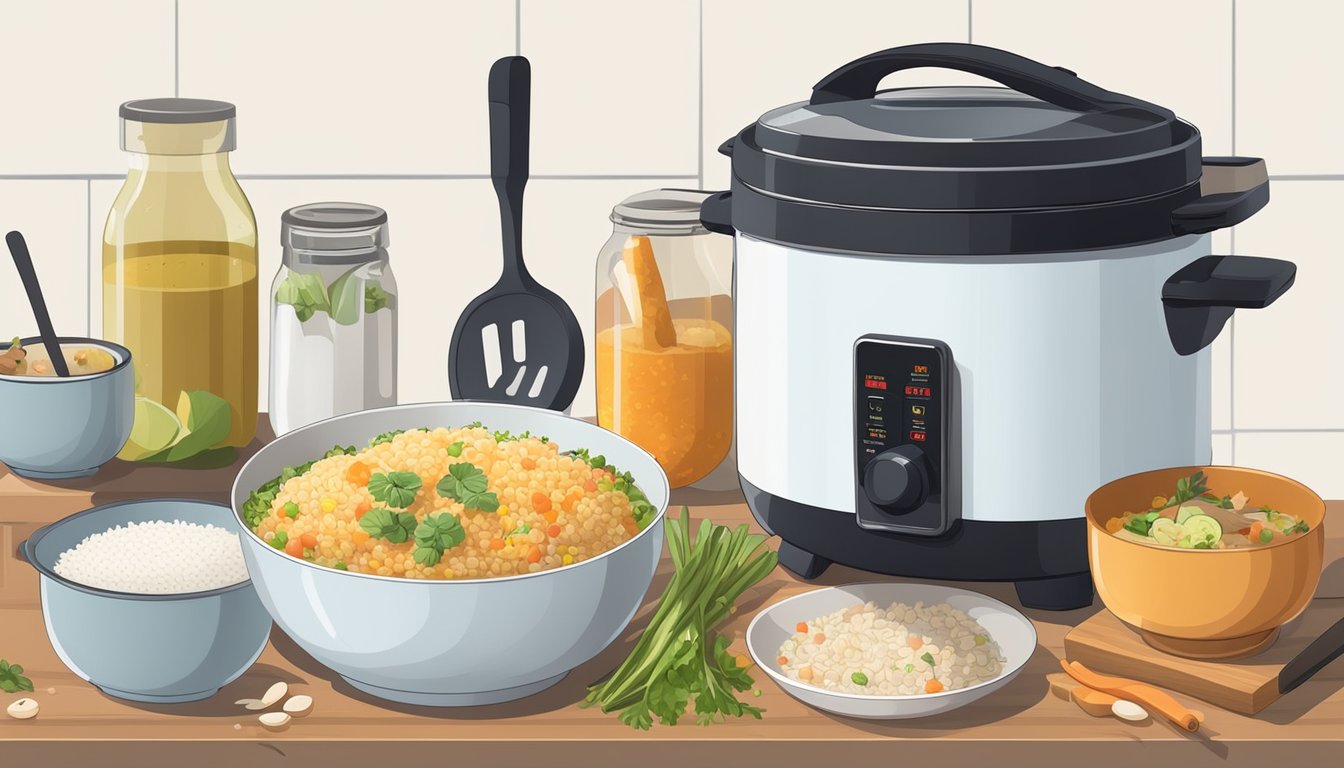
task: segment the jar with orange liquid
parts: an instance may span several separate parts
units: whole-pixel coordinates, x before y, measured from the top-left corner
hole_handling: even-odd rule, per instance
[[[612,209],[613,233],[597,260],[596,343],[596,382],[599,424],[635,442],[653,455],[667,473],[673,488],[700,483],[723,463],[731,448],[733,437],[732,255],[722,238],[711,237],[699,222],[699,207],[707,192],[662,189],[631,196]]]

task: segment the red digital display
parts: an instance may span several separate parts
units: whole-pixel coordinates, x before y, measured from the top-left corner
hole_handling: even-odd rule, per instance
[[[887,383],[882,377],[865,376],[864,384],[866,388],[880,390],[887,390]]]
[[[931,397],[932,393],[931,388],[927,387],[913,386],[909,385],[904,388],[904,394],[907,396]]]
[[[909,431],[909,437],[912,441],[923,442],[927,440],[927,434],[923,431]]]
[[[926,365],[915,365],[913,368],[913,374],[929,374],[929,367]]]

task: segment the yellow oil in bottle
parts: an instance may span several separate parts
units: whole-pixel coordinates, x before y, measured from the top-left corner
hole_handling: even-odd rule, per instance
[[[124,244],[119,255],[115,246],[104,242],[103,263],[103,324],[105,336],[130,348],[137,377],[137,394],[175,410],[182,391],[205,390],[229,402],[231,419],[228,437],[218,445],[245,446],[254,434],[257,419],[258,371],[258,297],[256,248],[249,244],[183,240]]]

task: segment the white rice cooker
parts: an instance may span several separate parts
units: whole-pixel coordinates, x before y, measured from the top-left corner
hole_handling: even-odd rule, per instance
[[[816,577],[832,562],[904,577],[1014,581],[1026,606],[1064,610],[1092,603],[1082,504],[1095,488],[1118,477],[1153,468],[1211,462],[1209,346],[1236,308],[1265,308],[1292,285],[1296,267],[1278,259],[1210,255],[1210,232],[1242,222],[1268,202],[1268,180],[1262,159],[1201,156],[1199,131],[1167,109],[1099,88],[1067,71],[992,48],[963,44],[924,44],[884,50],[841,67],[814,87],[811,100],[771,110],[723,146],[732,159],[732,190],[709,197],[701,211],[708,229],[735,235],[736,405],[739,479],[757,521],[781,538],[780,563],[805,578]],[[884,76],[915,67],[941,67],[981,75],[1007,87],[927,87],[876,91]]]

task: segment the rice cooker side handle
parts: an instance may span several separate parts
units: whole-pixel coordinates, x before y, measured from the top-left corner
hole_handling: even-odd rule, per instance
[[[1027,95],[1064,108],[1087,112],[1123,109],[1137,109],[1157,116],[1171,123],[1176,117],[1169,109],[1126,95],[1111,92],[1080,78],[1070,70],[1051,66],[996,48],[964,43],[929,43],[897,47],[877,52],[848,63],[825,77],[813,89],[811,105],[872,98],[883,78],[896,72],[914,68],[931,67],[961,71],[987,78]]]
[[[1200,197],[1172,211],[1172,230],[1175,235],[1199,234],[1230,227],[1243,222],[1266,205],[1270,196],[1267,169],[1264,159],[1252,157],[1203,157],[1201,167]]]
[[[700,210],[700,220],[704,227],[711,232],[731,236],[735,235],[736,231],[732,224],[731,207],[732,209],[731,191],[723,191],[714,193],[702,202]]]
[[[1289,289],[1295,281],[1296,267],[1292,262],[1270,258],[1226,255],[1212,255],[1197,259],[1174,273],[1163,285],[1162,300],[1167,327],[1175,351],[1181,355],[1192,355],[1211,344],[1236,309],[1259,309],[1269,306]]]

